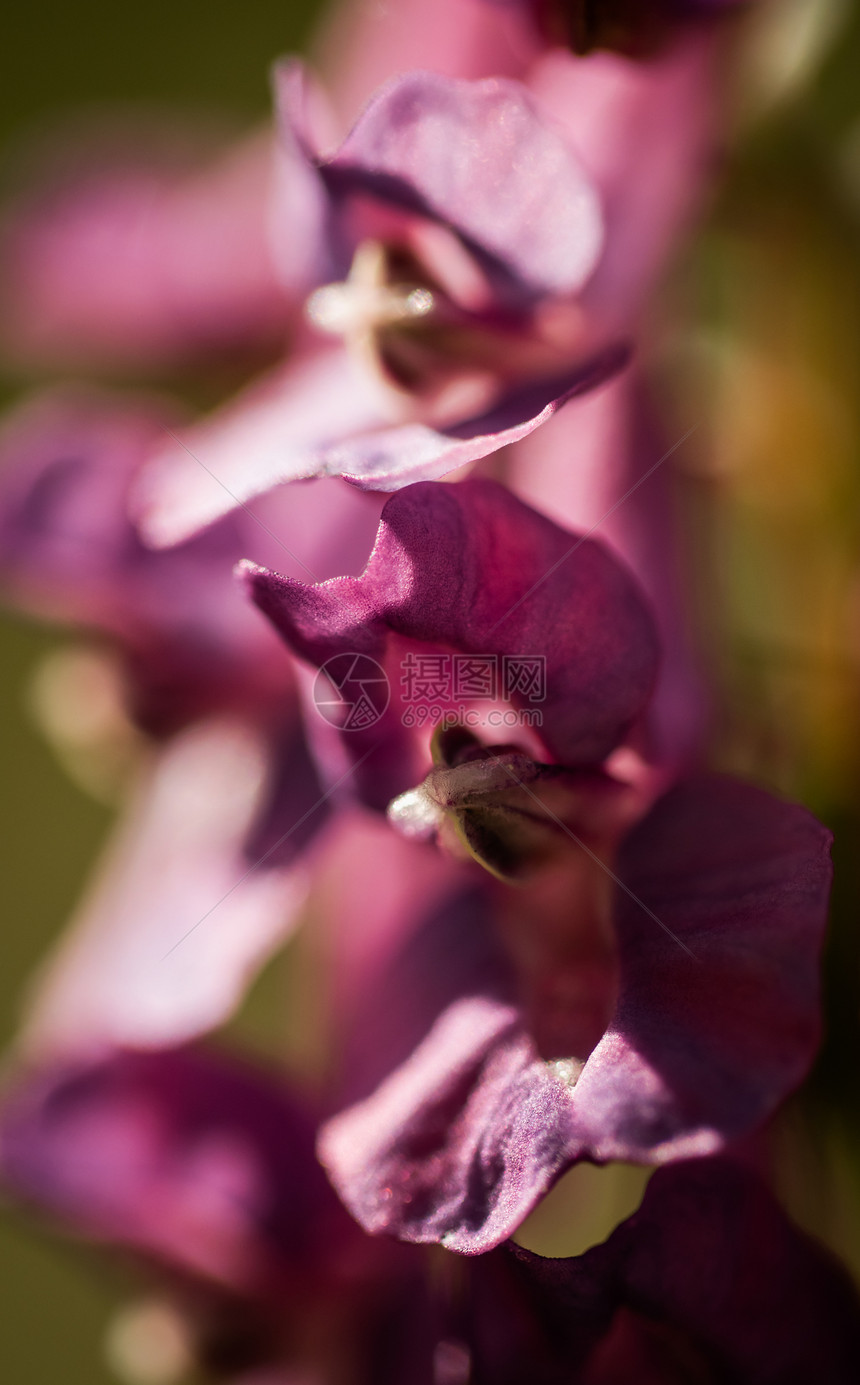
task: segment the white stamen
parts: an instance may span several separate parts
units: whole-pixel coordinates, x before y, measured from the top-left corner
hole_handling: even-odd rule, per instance
[[[586,1064],[581,1060],[574,1058],[565,1058],[549,1061],[547,1065],[551,1072],[566,1086],[571,1089],[575,1087]]]
[[[432,838],[437,832],[445,817],[444,811],[430,798],[423,786],[419,786],[400,795],[391,802],[387,811],[388,820],[394,828],[407,838],[425,840]]]
[[[322,286],[311,294],[306,305],[306,316],[316,328],[328,334],[346,337],[361,337],[385,327],[425,317],[433,311],[435,304],[433,293],[426,287],[385,283],[386,259],[384,248],[375,242],[369,241],[358,246],[347,280]]]

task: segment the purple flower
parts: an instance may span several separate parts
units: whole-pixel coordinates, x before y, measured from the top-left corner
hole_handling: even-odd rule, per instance
[[[128,514],[129,495],[140,468],[177,423],[175,407],[161,400],[88,391],[57,390],[34,397],[7,416],[0,439],[0,581],[7,601],[36,615],[106,636],[122,656],[129,711],[147,728],[160,734],[201,715],[224,710],[280,710],[291,684],[290,672],[276,642],[235,591],[230,569],[248,548],[288,562],[297,571],[324,573],[334,554],[340,563],[352,544],[361,545],[376,519],[372,509],[355,504],[346,489],[325,504],[311,489],[293,501],[290,525],[284,525],[277,507],[258,519],[243,511],[229,517],[205,535],[166,554],[155,554],[141,542]],[[272,534],[274,527],[305,554],[303,562]]]
[[[29,1029],[53,1048],[109,1043],[162,1044],[187,1039],[224,1021],[238,1002],[251,974],[294,927],[307,890],[308,847],[331,814],[301,729],[292,671],[280,643],[237,591],[231,568],[249,544],[320,576],[364,542],[376,519],[372,502],[343,486],[326,498],[314,487],[304,488],[285,525],[276,499],[262,520],[240,510],[202,536],[163,554],[142,545],[127,513],[128,490],[144,458],[176,418],[168,405],[137,396],[59,391],[38,396],[9,415],[0,442],[0,582],[6,602],[107,643],[119,662],[125,711],[162,745],[141,766],[119,829],[48,971]],[[274,532],[279,531],[303,557],[290,554]]]
[[[331,814],[296,720],[285,716],[280,727],[261,729],[237,720],[210,720],[175,735],[139,773],[117,827],[73,917],[43,969],[23,1028],[27,1046],[59,1055],[117,1045],[162,1046],[188,1040],[225,1022],[242,1000],[253,975],[295,929],[308,894],[310,869]]]
[[[416,1248],[366,1240],[338,1208],[313,1158],[311,1112],[272,1074],[204,1049],[175,1049],[155,1054],[118,1050],[94,1061],[19,1072],[0,1117],[0,1174],[7,1189],[73,1234],[135,1259],[182,1316],[195,1360],[216,1377],[245,1378],[244,1372],[265,1371],[265,1379],[290,1380],[297,1369],[317,1378],[389,1383],[471,1379],[491,1385],[619,1385],[632,1379],[671,1385],[697,1379],[738,1381],[738,1385],[799,1385],[809,1379],[849,1385],[860,1343],[860,1304],[848,1277],[833,1259],[792,1225],[756,1173],[723,1159],[698,1159],[657,1171],[638,1210],[603,1243],[572,1259],[546,1259],[511,1243],[473,1261],[455,1276],[445,1259],[426,1265]]]
[[[599,542],[563,531],[493,482],[475,480],[452,486],[418,484],[390,499],[384,509],[374,549],[363,575],[310,586],[247,563],[244,573],[254,599],[297,654],[319,666],[339,653],[358,652],[387,665],[394,703],[384,717],[367,731],[346,730],[341,740],[352,761],[366,757],[361,782],[378,807],[412,785],[425,750],[402,725],[402,659],[411,642],[420,641],[435,649],[496,656],[537,656],[546,660],[546,700],[542,702],[541,742],[551,758],[569,766],[598,763],[616,747],[648,703],[658,657],[652,621],[633,579]],[[530,693],[513,691],[513,706],[525,706]]]
[[[149,1053],[128,1049],[88,1062],[49,1065],[35,1073],[22,1073],[4,1105],[0,1154],[4,1183],[90,1238],[134,1249],[160,1262],[249,1294],[270,1293],[313,1272],[313,1259],[321,1240],[311,1230],[323,1211],[334,1224],[344,1224],[313,1155],[313,1121],[276,1081],[255,1074],[253,1068],[201,1049],[166,1049]],[[290,1196],[294,1181],[302,1188],[301,1196]]]
[[[317,287],[307,303],[312,327],[346,340],[346,347],[307,347],[285,373],[198,431],[190,445],[240,499],[287,480],[334,474],[373,489],[395,489],[411,481],[435,478],[528,435],[572,396],[594,387],[618,369],[626,356],[620,327],[583,314],[578,300],[601,258],[604,236],[599,198],[570,144],[520,83],[499,79],[471,82],[418,72],[397,78],[379,92],[335,154],[322,155],[313,134],[315,97],[292,66],[279,75],[288,207],[302,206],[303,228],[318,249]],[[173,541],[229,508],[230,499],[202,489],[187,460],[171,448],[154,461],[139,493],[148,534],[159,544]]]
[[[763,1121],[805,1074],[819,1038],[817,966],[829,887],[828,835],[806,812],[732,780],[707,779],[685,781],[665,795],[627,837],[608,877],[610,944],[594,935],[587,896],[564,894],[560,905],[535,889],[496,902],[502,945],[514,967],[519,1004],[503,1000],[493,987],[451,1004],[416,1053],[367,1100],[332,1121],[322,1137],[321,1155],[348,1206],[366,1228],[471,1253],[487,1250],[511,1234],[562,1172],[578,1160],[656,1163],[716,1152]],[[577,845],[570,843],[571,869],[582,868]],[[595,865],[590,876],[600,886],[602,871]]]
[[[759,1124],[804,1076],[818,1038],[817,964],[829,887],[828,833],[803,810],[729,779],[699,777],[680,782],[654,804],[595,768],[622,740],[646,705],[655,667],[654,632],[646,609],[630,577],[598,544],[568,535],[488,481],[413,487],[389,501],[366,573],[315,587],[251,569],[252,594],[298,654],[318,664],[349,649],[381,661],[399,638],[441,649],[543,657],[547,675],[541,739],[555,764],[543,764],[515,745],[487,748],[459,729],[435,737],[435,767],[419,792],[392,806],[408,825],[452,837],[502,879],[526,875],[529,891],[502,886],[496,903],[501,950],[513,966],[514,1002],[491,984],[454,1000],[417,1051],[364,1102],[331,1122],[320,1145],[335,1184],[363,1226],[472,1253],[486,1250],[508,1237],[563,1170],[579,1159],[655,1162],[713,1153]],[[369,731],[341,733],[367,760],[373,789],[390,791],[399,770],[412,770],[417,751],[393,711]]]

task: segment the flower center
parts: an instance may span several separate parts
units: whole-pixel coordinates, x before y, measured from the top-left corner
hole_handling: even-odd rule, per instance
[[[348,342],[363,342],[386,328],[410,324],[431,314],[436,306],[434,295],[427,287],[417,284],[388,282],[389,256],[381,243],[369,240],[361,243],[356,251],[347,279],[321,287],[311,294],[306,306],[307,317],[317,329],[330,335],[341,336]]]

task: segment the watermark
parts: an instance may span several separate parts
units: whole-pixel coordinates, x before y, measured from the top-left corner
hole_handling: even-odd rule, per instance
[[[491,729],[524,727],[541,728],[543,721],[541,706],[546,697],[546,658],[540,655],[456,654],[408,652],[400,662],[398,690],[402,724],[408,728],[461,724],[471,728],[487,727]],[[392,687],[384,667],[368,655],[351,652],[334,656],[321,667],[313,685],[313,698],[318,711],[329,723],[344,731],[366,730],[377,723],[390,706]]]
[[[361,653],[349,652],[334,656],[321,666],[313,684],[313,699],[317,709],[326,721],[342,730],[353,731],[368,729],[377,723],[387,710],[391,696],[391,688],[385,671],[379,663],[369,656]]]

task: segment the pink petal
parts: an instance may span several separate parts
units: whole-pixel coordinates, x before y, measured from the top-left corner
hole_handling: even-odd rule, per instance
[[[110,370],[120,363],[151,364],[206,353],[256,349],[282,341],[290,309],[267,242],[272,153],[268,138],[256,136],[198,172],[182,174],[130,148],[126,164],[103,165],[73,177],[30,197],[7,218],[0,253],[4,307],[2,346],[7,357],[33,364],[97,364]]]
[[[206,421],[156,451],[140,479],[134,502],[145,538],[157,547],[173,545],[279,483],[339,473],[327,464],[327,449],[340,444],[343,438],[385,425],[391,409],[390,393],[344,351],[337,348],[298,358],[287,370],[256,386]]]

